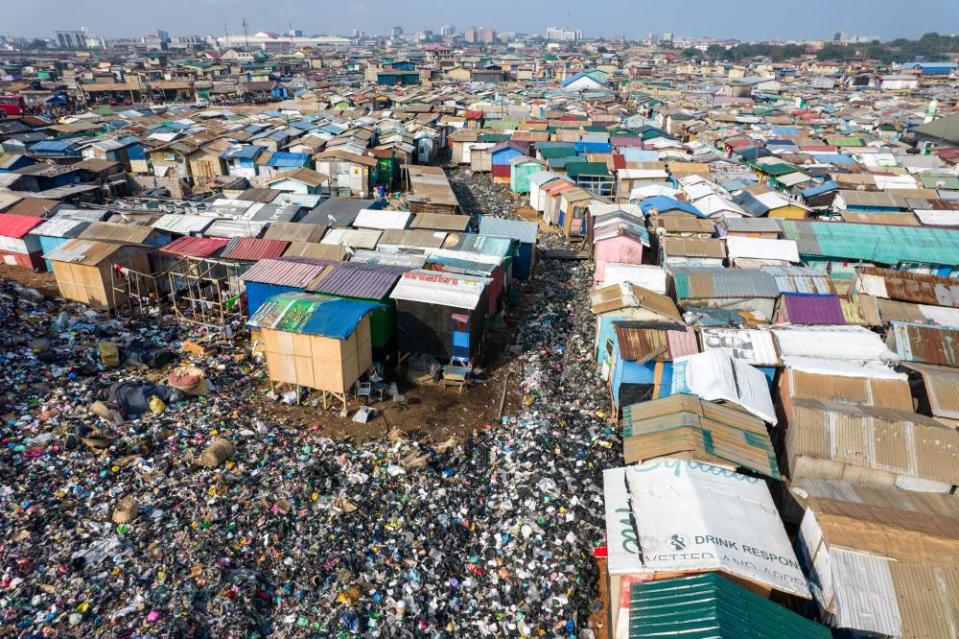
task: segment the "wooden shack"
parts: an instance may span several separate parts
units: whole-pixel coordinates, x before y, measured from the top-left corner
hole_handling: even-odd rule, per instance
[[[141,245],[115,243],[77,238],[67,241],[44,256],[51,264],[61,295],[64,299],[83,303],[98,309],[112,310],[129,302],[129,294],[114,289],[115,277],[122,277],[129,270],[141,273],[150,273],[148,247]]]
[[[369,315],[380,307],[376,303],[303,293],[284,293],[270,298],[260,305],[248,324],[261,331],[269,378],[272,383],[288,384],[296,388],[305,387],[321,391],[325,409],[329,397],[341,400],[345,414],[349,390],[372,365],[372,350],[370,320]]]

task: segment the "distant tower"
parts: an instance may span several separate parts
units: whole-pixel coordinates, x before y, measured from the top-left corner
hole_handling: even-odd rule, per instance
[[[243,29],[244,39],[244,48],[247,49],[249,48],[249,44],[248,25],[246,18],[243,17],[241,23]]]

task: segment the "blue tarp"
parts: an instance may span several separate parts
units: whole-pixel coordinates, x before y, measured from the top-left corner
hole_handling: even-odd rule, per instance
[[[660,213],[675,210],[686,212],[701,218],[708,217],[691,204],[677,200],[671,197],[659,195],[643,199],[638,203],[644,215],[649,215],[651,210],[654,209]]]
[[[364,317],[374,311],[385,308],[382,304],[352,299],[334,298],[321,295],[302,293],[286,293],[271,297],[264,302],[250,319],[247,325],[258,328],[264,328],[293,333],[322,336],[342,340],[350,337]]]

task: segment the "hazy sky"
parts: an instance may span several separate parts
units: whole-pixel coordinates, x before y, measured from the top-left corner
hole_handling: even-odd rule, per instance
[[[461,31],[472,24],[488,26],[500,31],[541,32],[547,25],[581,27],[587,35],[625,34],[630,37],[642,37],[649,32],[754,39],[829,38],[838,30],[860,35],[876,35],[884,39],[918,36],[925,32],[956,33],[959,29],[958,0],[715,0],[678,0],[651,2],[644,0],[339,0],[52,0],[21,0],[13,10],[4,11],[0,33],[51,36],[54,30],[85,27],[104,36],[141,35],[161,28],[175,35],[223,33],[225,23],[231,32],[241,32],[240,21],[246,16],[251,32],[288,30],[289,24],[308,33],[348,33],[354,29],[383,34],[393,25],[401,25],[408,33],[452,23]],[[2,5],[15,0],[0,0]]]

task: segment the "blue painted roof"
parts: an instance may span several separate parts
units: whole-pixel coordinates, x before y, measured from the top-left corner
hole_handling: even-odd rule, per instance
[[[667,196],[660,195],[643,199],[639,203],[640,208],[645,215],[649,215],[651,209],[655,209],[660,213],[672,210],[678,210],[689,213],[700,218],[706,218],[707,216],[692,205]]]
[[[245,145],[237,148],[231,148],[224,151],[221,157],[225,159],[255,159],[265,148],[257,145]]]
[[[300,167],[306,165],[309,160],[309,155],[304,153],[276,152],[268,160],[267,165],[273,167]]]
[[[563,88],[571,84],[584,77],[598,84],[602,84],[595,79],[590,76],[586,73],[582,72],[579,72],[574,75],[562,83]]]
[[[67,151],[76,146],[76,142],[72,140],[43,140],[34,144],[29,149],[34,152],[50,153]]]
[[[324,296],[304,293],[286,293],[271,297],[262,304],[248,322],[250,326],[300,334],[315,335],[339,339],[346,339],[350,337],[364,317],[384,306],[373,302]]]
[[[809,188],[802,191],[801,195],[806,198],[822,194],[839,189],[839,185],[831,180]]]
[[[833,153],[831,154],[813,154],[814,159],[819,163],[827,164],[850,165],[857,163],[854,158],[848,155],[840,153]]]

